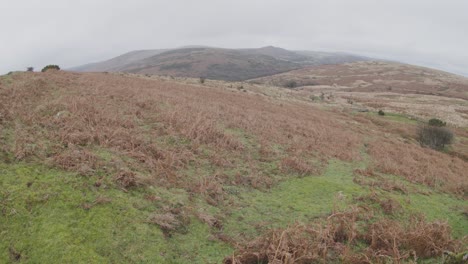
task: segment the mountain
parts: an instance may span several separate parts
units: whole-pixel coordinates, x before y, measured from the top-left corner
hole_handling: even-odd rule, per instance
[[[178,76],[191,77],[205,77],[211,79],[218,79],[222,80],[235,81],[253,78],[257,76],[265,76],[299,68],[301,66],[291,61],[281,60],[267,55],[251,53],[247,51],[226,49],[210,48],[189,48],[168,51],[127,65],[124,71],[134,73]]]
[[[166,75],[186,77],[202,77],[219,80],[236,81],[266,76],[301,68],[308,65],[319,65],[333,63],[350,62],[362,60],[367,60],[367,58],[340,53],[304,52],[296,52],[269,46],[256,49],[226,49],[206,47],[189,47],[167,50],[134,51],[103,62],[85,65],[73,68],[71,70],[86,72],[100,71],[119,72],[125,72],[145,74]]]

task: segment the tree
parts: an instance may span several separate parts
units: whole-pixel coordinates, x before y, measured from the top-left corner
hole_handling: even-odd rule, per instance
[[[436,150],[442,150],[447,145],[452,143],[454,138],[453,133],[449,129],[445,127],[435,126],[425,124],[419,127],[418,132],[418,140],[422,146],[429,147]]]
[[[442,127],[446,126],[446,122],[445,122],[441,120],[436,118],[433,118],[429,120],[428,123],[431,126]]]
[[[291,81],[287,81],[285,84],[285,87],[288,88],[293,88],[297,87],[297,82],[293,80],[289,80]]]
[[[29,72],[33,72],[34,71],[34,67],[27,67],[27,71]]]
[[[49,70],[60,70],[60,67],[57,65],[49,65],[45,66],[42,70],[42,72],[45,72]]]

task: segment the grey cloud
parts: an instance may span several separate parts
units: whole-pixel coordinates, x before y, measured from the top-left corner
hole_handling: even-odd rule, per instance
[[[40,67],[52,63],[68,67],[108,58],[132,50],[140,49],[169,48],[187,45],[202,45],[234,48],[272,45],[290,49],[344,51],[433,67],[468,76],[468,33],[468,1],[460,0],[332,0],[326,1],[302,0],[243,0],[233,1],[223,0],[173,1],[125,0],[76,1],[66,0],[32,0],[14,1],[0,0],[2,9],[0,43],[0,73],[24,69],[28,66]]]

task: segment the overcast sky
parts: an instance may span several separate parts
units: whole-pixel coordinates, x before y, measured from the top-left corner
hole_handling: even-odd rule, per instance
[[[28,65],[39,69],[48,64],[57,64],[64,68],[102,60],[133,50],[142,49],[172,48],[189,45],[204,45],[231,48],[247,48],[271,45],[291,49],[334,51],[343,51],[437,68],[468,76],[468,0],[253,0],[98,0],[0,0],[0,73],[16,70],[24,70]]]

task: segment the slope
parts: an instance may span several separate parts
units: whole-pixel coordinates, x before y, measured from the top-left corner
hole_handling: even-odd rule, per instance
[[[276,89],[285,96],[275,98],[263,93],[239,89],[228,83],[212,86],[209,80],[203,85],[185,84],[186,79],[175,79],[126,74],[48,72],[44,73],[14,73],[0,78],[0,231],[0,262],[50,263],[55,262],[118,263],[141,262],[178,263],[255,263],[259,261],[300,257],[277,245],[286,245],[294,252],[302,252],[301,247],[314,248],[319,240],[328,253],[306,254],[307,260],[333,263],[370,260],[375,263],[391,260],[410,260],[413,255],[424,261],[439,261],[444,250],[457,252],[464,249],[462,239],[468,233],[465,200],[468,187],[466,177],[467,162],[452,155],[423,148],[412,138],[415,127],[412,123],[343,110],[339,111],[288,97],[284,89]],[[467,137],[466,131],[456,130],[457,137]],[[297,246],[295,238],[306,239]],[[257,241],[272,242],[264,247]],[[283,243],[276,243],[283,232]],[[308,236],[296,237],[296,231]],[[277,247],[277,253],[268,250]],[[263,257],[256,260],[248,257]]]
[[[367,61],[334,65],[326,65],[309,67],[271,76],[255,79],[249,82],[259,84],[293,88],[299,96],[307,100],[321,100],[331,104],[352,106],[363,111],[369,110],[382,111],[410,116],[416,119],[428,119],[434,117],[446,120],[454,125],[464,127],[468,126],[468,78],[432,69],[392,62],[379,62]]]
[[[81,72],[85,71],[89,72],[120,71],[124,69],[129,64],[164,52],[168,50],[162,49],[157,49],[155,50],[141,50],[133,51],[123,54],[111,59],[105,61],[93,63],[75,67],[69,70]]]

